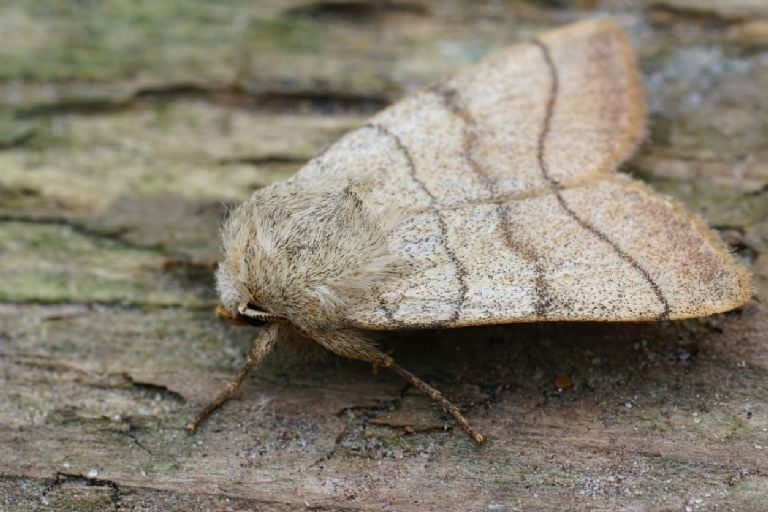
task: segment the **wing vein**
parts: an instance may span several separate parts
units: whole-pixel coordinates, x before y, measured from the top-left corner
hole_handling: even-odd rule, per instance
[[[446,109],[462,120],[463,156],[468,163],[470,168],[487,190],[491,200],[500,196],[497,180],[492,177],[474,157],[473,152],[477,145],[477,121],[462,99],[459,91],[445,86],[436,86],[431,90],[440,97]],[[509,251],[519,256],[533,266],[535,275],[533,283],[533,302],[534,314],[541,319],[546,313],[546,306],[550,301],[548,288],[544,275],[545,270],[540,261],[540,257],[532,246],[514,238],[510,229],[508,210],[502,202],[497,202],[494,212],[497,218],[497,223],[501,232],[503,242]],[[552,191],[547,187],[547,193]]]
[[[392,140],[406,159],[410,177],[429,198],[430,208],[434,210],[441,234],[441,240],[446,253],[454,266],[461,296],[454,302],[454,308],[449,321],[454,322],[460,318],[462,309],[466,301],[469,289],[467,282],[467,270],[450,245],[448,239],[448,227],[442,212],[438,209],[434,209],[437,205],[437,199],[418,176],[415,164],[409,150],[404,144],[398,135],[380,124],[369,124],[364,126],[376,131]],[[383,308],[388,319],[398,324],[404,323],[394,317],[395,312],[386,307],[384,299],[380,296],[379,301]]]
[[[657,316],[660,320],[668,318],[671,310],[669,302],[658,284],[641,264],[624,250],[605,233],[599,230],[586,220],[580,217],[570,206],[562,195],[560,182],[551,176],[547,165],[545,152],[547,138],[550,132],[555,105],[559,90],[559,79],[557,70],[548,47],[536,38],[532,43],[540,49],[551,77],[550,86],[545,117],[539,137],[537,148],[537,157],[542,175],[549,184],[563,210],[583,228],[611,247],[618,256],[641,274],[644,279],[652,289],[662,307],[662,312]]]

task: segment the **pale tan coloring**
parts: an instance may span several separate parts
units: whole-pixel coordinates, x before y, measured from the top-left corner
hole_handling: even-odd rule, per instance
[[[545,34],[534,41],[498,52],[454,76],[383,111],[310,162],[292,179],[255,192],[251,199],[232,212],[223,232],[224,259],[216,275],[222,303],[229,316],[274,323],[255,343],[248,364],[255,365],[280,336],[304,336],[336,353],[390,368],[443,404],[478,442],[483,439],[450,402],[381,353],[360,331],[560,320],[626,321],[680,319],[727,311],[743,304],[750,294],[748,276],[702,220],[642,184],[614,171],[632,152],[644,134],[644,102],[633,52],[619,28],[609,21],[582,21]],[[237,388],[234,384],[210,409],[222,404]],[[191,430],[210,410],[190,423]]]

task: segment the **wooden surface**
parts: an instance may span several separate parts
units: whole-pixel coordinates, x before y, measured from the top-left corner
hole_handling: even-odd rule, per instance
[[[768,3],[752,1],[560,2],[257,2],[75,2],[7,0],[0,9],[0,285],[0,510],[692,510],[767,510],[768,503],[768,155]],[[386,104],[498,47],[579,17],[612,14],[626,29],[640,56],[651,114],[648,139],[625,169],[707,218],[753,273],[754,299],[742,310],[702,320],[640,324],[544,324],[390,334],[380,340],[400,363],[454,398],[490,441],[479,448],[435,406],[386,372],[375,375],[363,364],[284,349],[275,353],[236,399],[189,437],[183,423],[234,374],[254,332],[223,325],[213,317],[212,263],[217,259],[217,228],[226,206],[244,198],[256,187],[290,176],[304,161]]]

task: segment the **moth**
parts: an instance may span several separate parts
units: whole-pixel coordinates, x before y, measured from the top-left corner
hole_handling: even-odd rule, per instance
[[[263,188],[231,212],[222,229],[223,258],[216,272],[221,316],[242,323],[262,326],[236,379],[186,426],[190,431],[235,393],[249,371],[277,344],[294,336],[311,341],[334,353],[389,369],[442,405],[477,443],[485,439],[447,398],[382,352],[366,333],[383,330],[441,328],[534,321],[642,321],[683,319],[723,312],[744,304],[750,295],[749,276],[702,220],[640,182],[615,172],[644,136],[644,100],[634,54],[620,28],[608,20],[590,20],[568,25],[492,55],[451,77],[391,106],[311,160],[292,179]]]

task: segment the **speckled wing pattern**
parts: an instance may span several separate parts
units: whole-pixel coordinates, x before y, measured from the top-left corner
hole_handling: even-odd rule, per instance
[[[614,172],[619,163],[631,154],[644,131],[644,102],[632,50],[620,29],[609,21],[584,21],[544,34],[534,41],[495,53],[448,80],[404,100],[372,118],[368,124],[344,137],[300,172],[298,178],[322,179],[322,175],[365,172],[373,182],[364,200],[375,212],[399,208],[411,213],[391,236],[392,247],[412,268],[402,279],[387,283],[349,311],[348,320],[359,328],[388,329],[557,320],[591,320],[608,321],[674,319],[707,315],[740,306],[749,295],[748,276],[699,218],[642,184]]]

